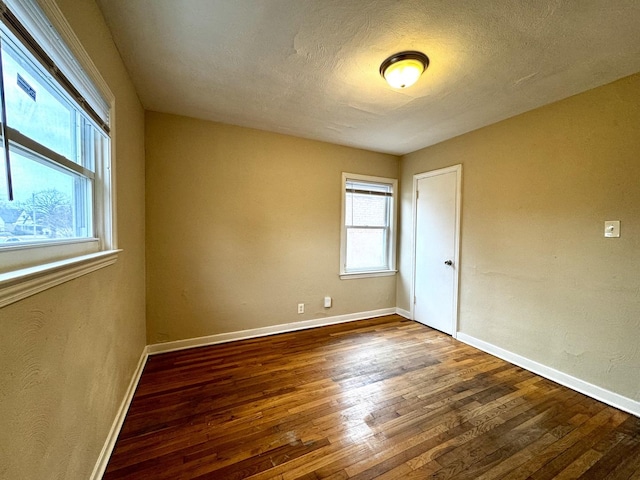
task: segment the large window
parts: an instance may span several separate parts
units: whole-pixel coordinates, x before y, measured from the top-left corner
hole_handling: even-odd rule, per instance
[[[68,98],[19,45],[15,45],[6,35],[2,35],[0,48],[4,102],[5,134],[0,172],[4,182],[3,193],[0,197],[0,211],[4,224],[0,233],[0,247],[76,239],[89,239],[94,237],[93,218],[93,197],[96,162],[103,162],[108,144],[107,137],[74,102]],[[4,150],[7,145],[9,154]]]
[[[395,273],[395,220],[397,181],[393,179],[344,173],[342,179],[343,202],[341,242],[341,278],[354,278],[366,276],[388,275]]]
[[[55,264],[59,270],[60,262],[99,255],[115,248],[112,232],[111,207],[109,105],[56,30],[36,0],[0,0],[0,168],[0,287],[10,283],[13,289],[17,278],[35,274],[33,269]],[[40,4],[58,8],[49,0],[43,0]]]

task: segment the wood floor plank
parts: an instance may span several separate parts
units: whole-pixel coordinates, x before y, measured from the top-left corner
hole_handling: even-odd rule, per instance
[[[104,479],[178,479],[327,480],[410,479],[494,480],[591,478],[599,480],[640,479],[640,420],[459,342],[446,335],[400,317],[390,316],[158,355],[149,358],[106,471]]]

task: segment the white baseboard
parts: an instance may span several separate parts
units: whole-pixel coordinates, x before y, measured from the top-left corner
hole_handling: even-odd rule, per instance
[[[240,331],[218,334],[194,338],[174,341],[149,345],[147,347],[147,352],[151,355],[202,346],[212,345],[239,340],[259,337],[331,325],[376,317],[395,314],[396,308],[387,308],[376,310],[335,316],[303,321]]]
[[[117,412],[109,433],[91,475],[91,480],[101,480],[103,476],[114,448],[147,360],[149,355],[185,349],[200,346],[218,344],[243,339],[260,337],[279,333],[283,333],[312,328],[389,315],[396,313],[396,308],[388,308],[371,311],[336,316],[247,330],[164,343],[149,345],[144,348],[138,364],[130,382],[124,398]]]
[[[117,439],[124,422],[126,415],[128,411],[148,357],[147,348],[146,346],[143,351],[125,394],[125,396],[118,410],[104,445],[102,449],[90,478],[92,480],[101,480],[103,476]]]
[[[456,338],[460,341],[495,356],[526,369],[541,376],[614,407],[634,415],[640,417],[640,402],[631,399],[597,386],[584,381],[555,369],[536,362],[527,358],[461,332],[458,332]]]
[[[100,480],[104,473],[142,373],[144,366],[149,355],[163,353],[195,347],[229,342],[237,340],[259,337],[360,320],[394,314],[411,319],[411,312],[398,308],[387,308],[372,311],[355,313],[259,328],[150,345],[144,349],[125,395],[91,476],[91,480]],[[504,349],[458,331],[455,337],[460,341],[584,394],[624,411],[640,417],[640,402],[628,398],[589,383]]]
[[[407,319],[412,320],[411,316],[411,312],[397,307],[396,306],[395,313]]]

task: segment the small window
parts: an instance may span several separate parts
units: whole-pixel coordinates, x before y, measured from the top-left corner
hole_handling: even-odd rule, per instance
[[[354,278],[370,276],[390,275],[395,273],[395,219],[397,180],[386,178],[343,173],[343,187],[341,247],[341,278]]]

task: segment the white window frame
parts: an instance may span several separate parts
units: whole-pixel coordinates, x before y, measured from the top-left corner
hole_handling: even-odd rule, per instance
[[[398,183],[397,179],[358,174],[343,172],[341,193],[342,197],[341,210],[341,234],[340,257],[340,279],[353,279],[394,275],[397,273],[396,266],[397,220],[397,207]],[[392,194],[390,201],[389,223],[387,241],[388,268],[379,270],[363,270],[347,269],[347,234],[346,217],[345,213],[346,209],[346,194],[347,182],[351,180],[365,182],[369,182],[373,184],[384,184],[392,186]]]
[[[0,7],[9,9],[42,47],[85,99],[111,129],[108,151],[101,165],[96,165],[93,198],[94,237],[77,241],[64,241],[41,245],[34,244],[4,248],[0,255],[0,308],[47,289],[115,263],[118,255],[115,209],[115,139],[114,96],[71,28],[54,0],[0,0]]]

